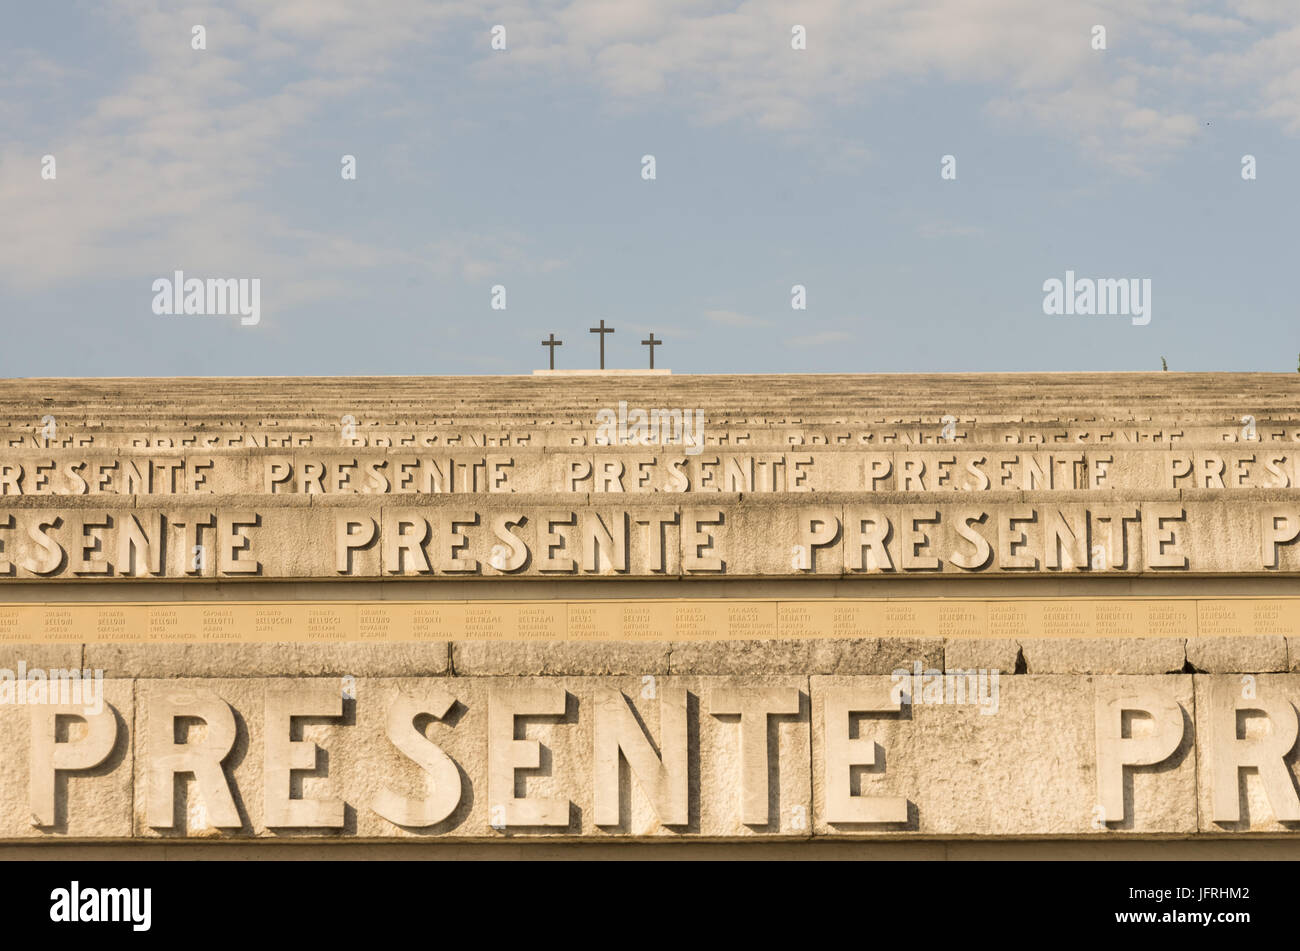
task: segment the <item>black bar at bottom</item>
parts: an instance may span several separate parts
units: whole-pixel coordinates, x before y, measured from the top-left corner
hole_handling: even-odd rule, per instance
[[[1100,934],[1178,940],[1191,931],[1227,940],[1261,928],[1284,929],[1292,920],[1296,866],[1290,862],[844,862],[580,861],[549,864],[502,861],[423,862],[314,860],[294,861],[45,861],[0,863],[0,904],[9,933],[187,937],[308,938],[425,934],[433,944],[480,939],[492,943],[509,936],[549,943],[578,939],[639,943],[753,935],[767,946],[776,941],[825,942],[892,939],[927,946],[933,941]]]

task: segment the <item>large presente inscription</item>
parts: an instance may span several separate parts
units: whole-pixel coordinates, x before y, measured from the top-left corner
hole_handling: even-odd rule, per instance
[[[1293,837],[1300,832],[1300,592],[1288,587],[1300,573],[1300,380],[1293,374],[1028,375],[294,380],[0,381],[0,800],[0,841],[350,840],[729,840],[881,837],[971,839]]]
[[[102,508],[86,500],[68,508],[0,507],[0,578],[102,579],[125,578],[566,577],[764,576],[853,575],[888,577],[935,574],[1114,573],[1292,573],[1300,571],[1300,504],[1261,499],[1257,492],[1250,501],[1211,499],[1097,503],[1044,501],[1020,495],[993,504],[836,502],[759,496],[720,506],[596,505],[486,503],[464,505],[444,496],[420,506],[359,507],[300,496],[243,507]]]
[[[1190,489],[1295,489],[1300,483],[1296,452],[1286,446],[1241,445],[1198,448],[966,448],[961,446],[888,451],[814,447],[783,451],[714,448],[695,454],[614,449],[601,452],[553,450],[477,451],[472,447],[451,451],[413,452],[394,449],[365,452],[337,449],[286,453],[255,450],[176,454],[127,451],[8,453],[0,463],[0,496],[187,495],[406,495],[568,493],[594,494],[904,492],[946,496],[1006,491],[1109,494]]]
[[[101,709],[44,703],[0,706],[0,726],[8,754],[0,764],[0,839],[187,836],[430,837],[728,837],[837,835],[1076,835],[1259,832],[1294,835],[1300,818],[1296,758],[1300,675],[1228,676],[1002,677],[1000,702],[993,711],[946,686],[918,688],[895,676],[759,677],[288,679],[107,681]],[[947,676],[974,684],[975,670]]]

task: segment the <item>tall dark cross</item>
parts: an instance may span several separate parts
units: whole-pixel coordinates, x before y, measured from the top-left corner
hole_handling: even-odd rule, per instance
[[[589,332],[600,334],[600,369],[605,369],[605,360],[604,349],[605,345],[604,336],[615,332],[613,328],[606,328],[602,317],[597,328],[590,328]]]
[[[552,331],[549,335],[549,339],[541,341],[541,345],[549,347],[550,369],[554,371],[555,347],[563,344],[561,340],[556,340]]]
[[[641,344],[649,347],[649,368],[654,370],[654,350],[655,346],[662,345],[663,340],[655,340],[653,332],[650,332],[649,339],[641,341]]]

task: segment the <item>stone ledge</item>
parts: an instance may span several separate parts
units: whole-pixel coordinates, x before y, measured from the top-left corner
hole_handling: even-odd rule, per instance
[[[1090,639],[1068,638],[1029,638],[1019,641],[1027,674],[1109,674],[1121,675],[1163,674],[1182,671],[1186,661],[1186,641],[1182,638],[1151,637],[1147,638],[1112,638]]]
[[[300,643],[171,644],[85,644],[84,667],[104,670],[109,678],[224,677],[335,676],[341,677],[444,676],[450,673],[449,649],[446,641],[408,642],[373,644],[351,642],[322,644]]]
[[[539,641],[504,641],[469,640],[451,642],[453,669],[456,676],[606,675],[664,675],[669,673],[670,645],[664,642],[629,643],[625,642]]]
[[[1254,673],[1283,672],[1288,670],[1287,639],[1281,636],[1240,636],[1236,637],[1199,637],[1189,638],[1186,643],[1186,660],[1195,671],[1209,673]]]
[[[999,671],[1004,674],[1014,674],[1021,657],[1021,646],[1018,640],[1010,638],[949,638],[944,640],[944,668],[949,671],[961,669],[981,668]]]
[[[671,644],[669,672],[674,675],[753,675],[766,673],[801,674],[889,674],[902,667],[910,671],[918,660],[924,669],[941,667],[943,663],[943,640],[937,638],[840,638],[704,641],[678,641]]]

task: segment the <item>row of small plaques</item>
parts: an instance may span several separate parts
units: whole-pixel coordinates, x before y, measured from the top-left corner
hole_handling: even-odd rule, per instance
[[[823,600],[721,600],[400,602],[350,601],[272,602],[77,603],[0,605],[0,641],[20,643],[374,641],[433,640],[569,640],[636,641],[886,637],[1009,638],[1057,637],[1074,638],[1286,635],[1300,632],[1300,598],[1183,599]]]

